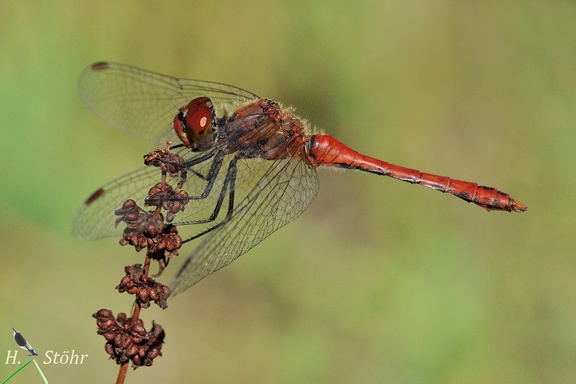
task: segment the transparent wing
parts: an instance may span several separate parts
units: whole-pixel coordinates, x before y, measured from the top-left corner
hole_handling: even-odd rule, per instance
[[[173,137],[172,126],[173,119],[179,109],[195,98],[201,96],[206,96],[212,99],[219,116],[222,116],[224,106],[256,99],[257,95],[237,87],[215,82],[176,78],[144,70],[139,68],[121,64],[103,62],[93,64],[82,72],[79,82],[79,91],[82,99],[95,115],[118,129],[150,140],[157,143],[169,138]]]
[[[103,186],[90,196],[76,214],[72,222],[72,236],[81,239],[95,239],[114,236],[120,238],[126,225],[122,224],[115,228],[114,223],[118,217],[114,214],[115,210],[119,209],[126,200],[132,199],[145,210],[144,202],[149,190],[157,183],[161,181],[161,170],[153,166],[146,166],[121,177]],[[219,191],[222,187],[225,171],[219,173],[214,183],[213,192],[203,199],[193,200],[186,205],[185,210],[177,215],[179,222],[194,219],[199,219],[203,211],[211,212],[219,195]],[[204,190],[207,184],[207,180],[199,175],[207,176],[212,163],[211,158],[188,169],[187,178],[182,188],[186,190],[190,196],[199,196]],[[190,161],[200,156],[205,156],[206,153],[199,154],[192,152],[186,148],[179,148],[171,151],[179,154],[186,161]],[[167,175],[167,183],[176,189],[180,178]]]
[[[123,202],[131,198],[139,204],[152,186],[151,182],[159,179],[160,171],[152,167],[145,167],[121,177],[103,186],[87,199],[83,206],[76,213],[72,221],[72,236],[79,239],[85,239],[89,240],[116,236],[120,238],[125,226],[121,225],[115,228],[114,223],[117,217],[113,212],[121,207]]]
[[[307,208],[318,192],[318,179],[317,170],[298,158],[289,158],[281,161],[273,161],[258,159],[240,160],[238,164],[239,174],[247,175],[250,180],[236,188],[235,203],[232,217],[229,222],[207,234],[199,245],[184,262],[170,286],[172,295],[181,293],[208,275],[226,266],[280,228],[296,218]]]

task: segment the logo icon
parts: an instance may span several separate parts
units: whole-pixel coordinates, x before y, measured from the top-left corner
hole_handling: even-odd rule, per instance
[[[44,383],[48,384],[48,381],[34,358],[39,355],[26,340],[23,335],[14,328],[12,328],[14,333],[14,339],[17,345],[23,349],[29,351],[31,359],[18,369],[2,382],[2,384],[6,384],[15,376],[19,373],[30,364],[34,363]],[[18,351],[14,351],[14,356],[7,356],[7,364],[10,359],[16,360],[17,352]],[[19,362],[16,364],[20,364]]]
[[[23,349],[27,350],[31,355],[32,356],[38,356],[38,354],[26,340],[21,333],[20,333],[14,328],[12,328],[14,332],[14,338],[17,344]]]

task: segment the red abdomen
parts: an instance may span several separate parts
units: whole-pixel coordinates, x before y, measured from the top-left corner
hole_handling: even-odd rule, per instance
[[[380,175],[388,176],[411,183],[417,184],[456,196],[466,201],[474,203],[488,210],[496,210],[522,212],[528,208],[520,202],[513,199],[507,194],[491,187],[481,186],[476,183],[452,179],[448,177],[420,172],[419,170],[403,167],[363,155],[346,146],[329,135],[313,135],[306,141],[306,151],[309,161],[316,166],[326,166],[360,170]]]

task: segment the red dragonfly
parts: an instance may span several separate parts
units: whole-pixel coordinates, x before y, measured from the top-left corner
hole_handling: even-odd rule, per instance
[[[182,144],[171,149],[183,158],[189,175],[182,187],[192,197],[184,211],[178,214],[174,225],[189,228],[192,232],[185,241],[203,237],[202,241],[184,262],[171,285],[172,294],[180,293],[210,274],[227,265],[281,227],[292,221],[306,209],[317,193],[319,184],[317,168],[321,166],[358,170],[394,178],[448,193],[488,210],[524,212],[527,207],[497,189],[403,167],[360,154],[328,135],[308,133],[306,124],[289,109],[281,107],[278,103],[234,86],[213,82],[175,78],[120,64],[101,62],[88,67],[81,75],[79,87],[82,98],[95,114],[117,128],[161,143],[169,139],[179,139]],[[74,218],[73,233],[76,237],[93,239],[122,234],[123,228],[115,228],[115,212],[128,197],[138,202],[143,201],[149,189],[158,180],[159,172],[156,167],[145,167],[109,183],[96,191],[86,202]]]

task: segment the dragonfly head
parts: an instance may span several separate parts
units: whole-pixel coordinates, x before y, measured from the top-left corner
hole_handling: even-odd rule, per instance
[[[213,123],[215,119],[215,113],[212,101],[206,97],[199,97],[189,102],[185,107],[181,108],[179,112],[174,119],[174,128],[176,133],[184,145],[194,151],[201,151],[209,149],[214,145]]]

